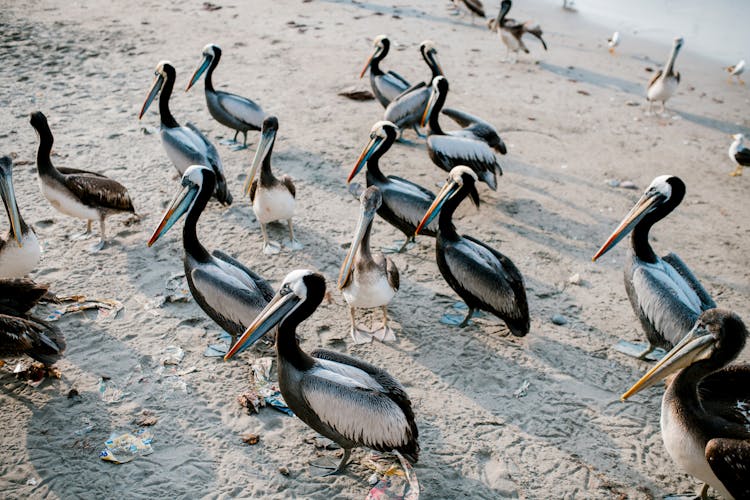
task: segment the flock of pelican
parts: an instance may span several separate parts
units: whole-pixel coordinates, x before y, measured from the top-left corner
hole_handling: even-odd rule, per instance
[[[377,216],[406,235],[401,251],[418,235],[435,238],[435,263],[447,283],[466,304],[468,312],[461,326],[466,326],[476,311],[487,311],[502,321],[513,336],[527,336],[532,326],[522,271],[505,255],[475,237],[459,234],[453,220],[454,212],[467,197],[479,207],[481,182],[494,191],[503,172],[496,153],[506,155],[507,148],[494,125],[469,113],[445,107],[449,83],[438,61],[436,44],[428,40],[419,45],[420,54],[430,70],[430,79],[413,85],[397,73],[380,68],[391,47],[388,37],[379,35],[360,77],[369,70],[372,91],[384,109],[382,120],[374,122],[367,142],[346,181],[360,200],[360,216],[336,283],[350,308],[352,342],[393,341],[396,337],[388,322],[388,306],[399,290],[400,273],[392,259],[372,249],[371,232]],[[167,156],[181,175],[180,186],[148,242],[150,247],[184,216],[182,235],[185,275],[194,300],[234,340],[224,359],[232,358],[268,334],[275,336],[280,391],[290,409],[308,426],[339,444],[345,452],[330,474],[345,469],[352,449],[361,446],[383,451],[396,451],[416,463],[420,449],[413,405],[399,381],[380,368],[342,353],[319,349],[308,353],[299,348],[297,327],[316,311],[326,294],[326,279],[319,273],[306,269],[290,271],[277,291],[248,266],[219,249],[207,250],[197,236],[197,221],[213,197],[224,206],[233,202],[218,150],[194,124],[179,125],[168,107],[176,79],[175,67],[163,60],[156,66],[155,79],[139,114],[140,120],[159,95],[160,137]],[[738,315],[719,308],[682,259],[672,253],[659,258],[649,243],[649,231],[681,203],[687,188],[678,176],[658,176],[593,257],[594,261],[630,234],[630,253],[625,268],[625,289],[648,342],[629,351],[642,360],[657,347],[672,350],[623,396],[623,400],[669,376],[662,407],[662,431],[666,449],[679,466],[728,498],[750,498],[750,366],[727,366],[743,349],[748,332]],[[25,353],[48,366],[60,358],[66,346],[59,329],[28,313],[48,290],[25,277],[37,266],[42,248],[33,230],[20,215],[13,188],[11,159],[3,156],[0,160],[0,190],[11,227],[6,238],[0,240],[0,349],[3,354]],[[204,75],[207,108],[214,119],[234,131],[235,149],[247,148],[247,132],[260,131],[260,139],[242,192],[249,195],[262,234],[264,254],[278,254],[282,245],[269,239],[265,225],[276,220],[288,223],[289,249],[298,249],[293,227],[296,188],[290,176],[275,177],[270,161],[280,122],[250,99],[214,89],[212,78],[223,52],[211,43],[202,50],[202,60],[189,81],[186,92]],[[136,213],[125,186],[98,173],[52,165],[50,154],[54,138],[44,114],[34,111],[29,119],[40,140],[36,160],[41,191],[56,211],[87,221],[87,234],[94,220],[100,223],[100,239],[93,251],[106,245],[105,218],[112,213]],[[437,194],[409,180],[383,173],[381,166],[394,145],[409,128],[425,139],[429,159],[449,175]],[[520,39],[528,32],[545,44],[540,27],[508,19],[511,0],[503,0],[498,17],[489,22],[510,52],[529,51]],[[664,68],[648,84],[647,99],[665,104],[681,80],[673,65],[684,40],[677,38]],[[383,325],[372,332],[356,322],[356,309],[382,309]],[[740,165],[747,165],[750,154],[737,134],[729,156]],[[444,132],[439,120],[444,113],[461,127]],[[480,1],[464,2],[473,15],[484,16]],[[366,188],[351,182],[366,168]],[[619,41],[617,35],[609,44],[612,51]]]

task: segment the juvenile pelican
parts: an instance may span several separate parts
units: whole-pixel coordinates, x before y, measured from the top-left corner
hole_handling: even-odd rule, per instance
[[[725,68],[728,73],[729,73],[729,77],[728,82],[731,83],[732,81],[732,76],[736,77],[738,83],[743,85],[746,83],[742,80],[741,75],[745,69],[745,60],[740,60],[736,65]]]
[[[608,49],[610,53],[610,54],[614,55],[615,53],[615,48],[619,45],[620,39],[620,35],[618,31],[615,31],[611,37],[607,39],[608,43]]]
[[[511,0],[502,0],[497,18],[488,21],[488,27],[493,31],[498,33],[502,42],[506,47],[506,62],[509,58],[510,52],[513,52],[515,57],[513,63],[517,62],[519,49],[528,54],[530,52],[523,42],[522,38],[524,34],[528,33],[539,39],[542,44],[545,51],[547,50],[546,44],[542,37],[542,30],[538,24],[533,25],[530,21],[519,23],[515,19],[507,18],[507,15],[512,5]]]
[[[706,498],[708,486],[712,487],[725,499],[750,499],[750,475],[747,468],[750,463],[750,365],[726,366],[737,357],[745,345],[748,332],[741,319],[728,310],[712,309],[702,313],[694,327],[666,356],[620,398],[624,400],[668,377],[673,377],[668,383],[662,400],[661,417],[661,432],[665,447],[672,458],[684,471],[704,482],[701,498]]]
[[[12,177],[12,158],[3,155],[0,159],[0,195],[4,203],[10,224],[10,228],[6,238],[0,238],[0,279],[17,278],[22,278],[35,269],[41,257],[41,248],[36,235],[32,228],[26,224],[19,211],[15,196]]]
[[[432,41],[426,40],[420,44],[420,53],[431,70],[431,76],[428,81],[415,84],[394,99],[385,110],[383,120],[392,122],[402,130],[413,127],[418,136],[423,137],[417,128],[430,95],[430,84],[437,76],[441,76],[443,72],[437,60],[437,51]]]
[[[370,82],[374,94],[383,107],[387,107],[392,100],[410,87],[410,83],[403,77],[399,74],[391,70],[384,72],[379,66],[388,53],[390,48],[390,41],[386,35],[378,35],[373,42],[374,50],[365,65],[360,74],[360,79],[364,76],[365,72],[370,68]]]
[[[495,191],[497,187],[496,175],[502,173],[501,167],[488,144],[480,139],[475,133],[468,129],[445,133],[440,126],[438,118],[445,101],[448,91],[448,81],[443,77],[436,77],[432,85],[432,92],[421,119],[421,126],[429,125],[428,132],[427,148],[431,159],[441,169],[448,171],[459,165],[469,166],[485,184]],[[505,150],[505,145],[497,136],[499,150]]]
[[[476,309],[488,311],[504,321],[513,335],[521,337],[528,333],[530,326],[527,298],[522,275],[510,259],[480,241],[469,236],[459,236],[452,221],[453,212],[467,196],[479,207],[479,196],[476,188],[477,174],[467,166],[459,166],[452,169],[445,184],[415,232],[420,233],[423,226],[439,215],[439,227],[436,243],[436,258],[439,270],[448,284],[465,302],[470,309],[460,327],[466,326]]]
[[[216,91],[213,86],[212,79],[213,72],[220,60],[222,52],[219,46],[212,44],[207,44],[202,51],[203,59],[195,71],[187,87],[186,92],[196,83],[205,71],[205,95],[208,109],[212,117],[221,124],[235,131],[234,138],[227,143],[236,144],[238,132],[242,132],[244,138],[243,145],[234,149],[245,149],[247,145],[247,131],[252,130],[260,130],[266,114],[258,104],[247,98],[234,94],[222,91]]]
[[[279,386],[282,395],[289,408],[305,423],[314,430],[339,444],[345,450],[340,463],[330,474],[341,472],[346,467],[352,448],[365,446],[379,451],[397,450],[412,462],[416,462],[419,454],[418,433],[410,400],[401,384],[385,371],[366,362],[334,351],[319,349],[309,354],[300,349],[297,339],[297,326],[315,312],[324,297],[326,286],[324,276],[309,270],[296,270],[289,274],[269,304],[226,355],[228,360],[247,345],[251,345],[278,324],[276,344]]]
[[[256,151],[245,185],[245,193],[249,195],[257,218],[260,224],[264,242],[263,253],[268,254],[274,254],[280,251],[278,243],[269,241],[265,224],[281,220],[286,220],[288,225],[291,249],[298,249],[302,247],[294,238],[292,218],[294,214],[295,205],[296,189],[291,178],[287,174],[277,179],[273,174],[271,167],[271,158],[278,127],[278,119],[274,116],[268,116],[263,121],[261,141]],[[262,163],[259,179],[255,178],[258,166]]]
[[[728,154],[731,160],[736,164],[736,169],[729,175],[734,176],[741,176],[743,167],[747,167],[750,166],[750,150],[743,145],[744,135],[740,133],[732,135],[734,140],[729,147]]]
[[[109,215],[117,213],[135,213],[128,191],[123,185],[98,173],[75,169],[57,168],[52,164],[50,155],[54,139],[44,114],[38,111],[31,114],[30,122],[38,134],[40,142],[37,154],[37,166],[40,188],[43,194],[54,208],[66,215],[87,220],[87,229],[84,234],[90,233],[92,220],[98,220],[100,227],[100,241],[91,248],[94,252],[104,247],[106,239],[105,226],[105,218]]]
[[[407,247],[408,243],[414,240],[415,231],[422,217],[435,199],[435,194],[421,186],[402,178],[394,176],[386,176],[380,171],[379,160],[391,147],[398,135],[398,128],[393,124],[386,121],[375,122],[370,134],[370,140],[362,152],[348,178],[347,184],[367,165],[367,186],[377,186],[381,193],[382,203],[377,209],[377,213],[387,222],[404,233],[407,238],[399,252],[404,251]],[[423,234],[434,236],[438,233],[436,221],[423,228]]]
[[[702,311],[716,307],[713,300],[690,270],[676,254],[672,253],[659,258],[649,244],[648,237],[651,227],[666,216],[679,205],[685,195],[685,184],[676,176],[663,175],[655,178],[642,196],[594,256],[591,261],[596,260],[612,248],[631,231],[631,247],[625,269],[625,288],[633,309],[645,332],[648,343],[646,349],[637,352],[637,348],[625,348],[624,353],[643,359],[657,347],[671,349],[695,323]]]
[[[361,212],[351,245],[342,265],[338,280],[338,287],[342,292],[350,308],[351,324],[351,334],[355,344],[371,343],[373,335],[383,342],[396,340],[395,334],[388,325],[387,307],[399,288],[399,272],[393,261],[382,254],[373,256],[370,247],[370,235],[375,214],[382,204],[382,196],[377,186],[369,186],[361,196]],[[371,334],[356,325],[355,308],[373,308],[381,307],[383,314],[383,327]]]
[[[9,280],[0,280],[0,356],[14,356],[25,354],[46,365],[52,365],[61,357],[65,349],[65,339],[61,332],[54,326],[32,316],[29,311],[48,291],[48,286],[38,284],[28,279],[13,279]]]
[[[193,297],[202,309],[222,328],[235,338],[252,322],[266,305],[273,295],[273,290],[264,279],[230,256],[215,249],[211,255],[198,240],[196,232],[196,224],[211,195],[214,191],[215,177],[212,170],[204,166],[196,165],[188,168],[182,178],[182,188],[172,201],[156,229],[148,242],[149,247],[162,235],[166,233],[182,215],[187,214],[183,230],[184,266],[186,279]]]
[[[654,101],[659,101],[661,104],[661,113],[665,113],[665,102],[672,96],[676,90],[680,81],[680,73],[674,71],[674,64],[679,51],[684,43],[683,38],[675,38],[669,57],[663,69],[658,70],[650,80],[647,87],[647,99],[649,102],[648,114],[652,113],[652,106]]]
[[[219,202],[225,205],[229,205],[233,202],[224,177],[222,162],[216,149],[197,127],[190,123],[185,126],[180,126],[171,113],[169,106],[169,100],[173,90],[176,74],[174,67],[167,61],[162,61],[157,66],[155,71],[156,77],[151,90],[139,114],[139,120],[143,116],[157,95],[161,91],[159,102],[160,121],[161,121],[160,133],[162,144],[168,156],[182,177],[186,170],[191,165],[203,165],[212,169],[216,179],[216,190],[214,195]]]
[[[452,0],[453,5],[457,12],[461,12],[464,8],[471,16],[472,24],[476,15],[483,19],[486,17],[483,5],[480,0]]]

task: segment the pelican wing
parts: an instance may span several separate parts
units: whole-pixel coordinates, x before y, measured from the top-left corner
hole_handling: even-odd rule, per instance
[[[74,174],[87,175],[97,177],[105,177],[104,175],[94,172],[83,170],[67,167],[57,167],[58,171],[60,171],[63,175]]]
[[[399,272],[397,267],[390,257],[385,259],[387,280],[392,289],[397,291],[400,287],[400,281]]]
[[[750,365],[733,365],[712,373],[701,380],[698,385],[700,401],[707,414],[718,416],[725,420],[740,426],[750,432]]]
[[[86,174],[70,174],[65,177],[65,185],[83,204],[100,208],[123,211],[134,212],[134,208],[127,189],[117,181],[104,177],[93,176]]]
[[[655,83],[662,75],[663,71],[662,69],[659,69],[652,77],[649,81],[647,87],[647,88],[651,88]]]
[[[273,289],[267,281],[263,277],[256,273],[239,261],[231,256],[219,250],[214,250],[212,253],[214,257],[227,263],[244,272],[248,276],[261,292],[266,301],[270,301],[273,297],[275,293]]]
[[[507,149],[504,143],[500,137],[496,128],[489,123],[475,116],[465,112],[450,108],[444,108],[442,113],[448,116],[464,128],[464,130],[449,132],[449,134],[463,136],[470,138],[475,138],[483,141],[502,154],[507,154]]]
[[[750,149],[742,147],[743,148],[738,149],[734,157],[737,162],[738,163],[743,166],[750,166]]]
[[[493,152],[486,143],[468,138],[445,135],[430,135],[427,141],[428,148],[432,161],[445,170],[449,171],[456,166],[461,165],[469,166],[478,175],[480,179],[488,184],[492,190],[496,189],[496,181],[495,172],[502,174],[502,170]]]
[[[389,70],[385,74],[393,83],[395,85],[401,87],[405,90],[409,88],[412,85],[406,79],[395,71]]]
[[[296,197],[296,188],[291,177],[287,175],[283,175],[279,180],[286,188],[295,199]]]
[[[0,314],[0,352],[4,355],[26,354],[39,361],[46,364],[52,364],[58,360],[64,351],[65,347],[64,337],[57,328],[47,323],[28,317],[26,318]]]
[[[516,321],[524,320],[528,313],[528,309],[522,276],[511,260],[474,238],[465,236],[457,242],[444,246],[444,256],[447,264],[455,278],[462,287],[503,315]]]
[[[232,200],[232,196],[229,192],[223,170],[223,166],[217,150],[214,146],[196,126],[188,122],[186,125],[195,137],[195,142],[201,145],[208,163],[206,166],[211,167],[215,173],[216,179],[215,197],[224,204],[231,204]]]
[[[547,46],[545,42],[542,37],[542,31],[541,27],[537,24],[533,25],[528,21],[523,24],[524,31],[534,36],[539,39],[542,44],[546,52]]]
[[[712,471],[734,498],[750,498],[750,474],[748,470],[748,464],[750,464],[750,431],[742,439],[718,438],[710,440],[705,449],[705,456]]]
[[[175,166],[182,175],[187,168],[192,165],[202,165],[208,167],[212,167],[207,157],[206,147],[202,140],[188,127],[182,126],[173,128],[161,127],[161,137],[163,145],[169,157],[173,162]]]
[[[464,5],[472,12],[477,15],[483,18],[485,17],[485,13],[483,5],[480,0],[463,0]]]
[[[43,284],[39,284],[30,279],[24,278],[18,279],[4,279],[0,280],[0,313],[14,315],[22,315],[28,311],[37,304],[42,297],[48,292],[48,285]]]
[[[663,257],[663,260],[673,268],[687,283],[699,298],[701,305],[700,307],[702,311],[717,307],[713,299],[683,261],[675,253],[669,253]]]
[[[259,130],[261,129],[263,121],[267,115],[258,104],[247,98],[226,92],[218,91],[216,93],[218,104],[229,114],[247,124]]]
[[[384,120],[390,121],[402,128],[418,124],[426,107],[430,94],[430,89],[422,83],[422,87],[418,85],[404,92],[389,104],[384,113]]]
[[[435,199],[435,195],[423,187],[404,179],[394,176],[387,176],[390,182],[377,184],[381,190],[383,202],[378,212],[382,210],[389,212],[395,217],[401,219],[416,228]],[[437,218],[426,229],[425,234],[436,234],[437,224]]]
[[[252,181],[249,193],[249,195],[251,202],[254,202],[258,186],[258,180],[257,178]]]

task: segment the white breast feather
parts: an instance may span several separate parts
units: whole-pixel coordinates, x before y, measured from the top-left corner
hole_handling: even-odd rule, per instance
[[[347,287],[342,290],[345,299],[350,306],[357,308],[370,308],[379,307],[388,304],[394,296],[396,292],[390,285],[384,273],[379,269],[373,272],[363,274],[355,269],[351,280]]]
[[[29,231],[22,239],[22,245],[20,248],[15,239],[8,235],[10,239],[6,243],[0,255],[0,279],[22,278],[34,270],[40,260],[42,251],[37,238],[33,231]]]
[[[50,186],[40,180],[39,185],[43,194],[54,208],[66,215],[87,220],[99,220],[99,211],[82,203],[63,186],[55,182]]]
[[[293,217],[295,205],[295,199],[283,184],[278,184],[269,189],[258,185],[253,204],[253,209],[260,223],[264,224],[279,220],[287,220]]]

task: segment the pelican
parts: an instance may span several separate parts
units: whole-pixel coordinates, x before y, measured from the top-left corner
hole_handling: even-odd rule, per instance
[[[631,348],[622,349],[624,353],[643,359],[657,347],[671,349],[693,325],[703,311],[716,307],[713,300],[690,270],[676,254],[671,253],[660,258],[654,252],[648,241],[649,232],[652,226],[673,211],[681,202],[685,193],[685,184],[676,176],[665,175],[655,178],[638,201],[592,258],[594,262],[632,231],[630,254],[625,269],[625,287],[632,306],[646,334],[648,346],[639,352]]]
[[[193,74],[187,87],[186,92],[196,83],[205,71],[205,95],[208,109],[212,117],[221,124],[235,131],[234,138],[227,143],[237,144],[237,136],[241,131],[244,138],[243,145],[236,148],[237,150],[247,148],[247,131],[252,130],[260,130],[266,114],[259,105],[247,98],[231,93],[215,90],[212,81],[213,72],[220,61],[222,51],[218,45],[208,44],[202,50],[203,59]]]
[[[666,356],[620,398],[624,400],[670,376],[662,401],[661,418],[661,432],[665,447],[672,458],[684,471],[704,482],[700,498],[706,498],[708,486],[712,487],[725,499],[750,499],[750,475],[747,468],[750,463],[750,365],[726,366],[737,357],[745,345],[748,332],[741,319],[735,314],[727,310],[713,309],[702,313],[694,327]]]
[[[483,19],[486,18],[483,3],[479,0],[452,0],[453,5],[457,12],[461,12],[464,8],[471,16],[472,24],[476,15]]]
[[[743,167],[750,166],[750,150],[743,145],[744,135],[739,133],[732,136],[734,140],[730,146],[728,152],[730,159],[737,165],[735,170],[729,175],[734,176],[741,176]]]
[[[442,113],[450,118],[463,128],[459,130],[444,132],[445,135],[460,137],[464,137],[485,142],[499,153],[503,155],[507,153],[507,147],[499,135],[498,131],[494,126],[478,117],[456,109],[450,108],[443,108]],[[435,126],[440,129],[436,116],[435,121]]]
[[[449,171],[456,166],[461,165],[469,166],[476,174],[484,182],[494,191],[497,187],[496,174],[502,175],[502,170],[494,154],[487,143],[483,142],[475,133],[468,129],[445,133],[439,125],[438,117],[446,99],[448,90],[448,81],[443,77],[439,76],[433,81],[431,94],[421,120],[421,126],[429,125],[427,147],[431,159],[437,166],[444,170]],[[498,137],[500,151],[505,150],[505,146]]]
[[[4,203],[10,225],[10,229],[6,238],[0,238],[0,279],[17,278],[22,278],[35,269],[41,257],[41,248],[37,236],[31,227],[27,225],[21,216],[16,201],[12,177],[12,158],[3,155],[0,159],[0,195]]]
[[[374,332],[374,336],[383,342],[396,340],[394,333],[388,325],[387,307],[399,288],[399,272],[393,261],[382,254],[373,256],[370,247],[370,235],[375,214],[382,204],[382,196],[377,186],[370,186],[361,194],[361,213],[351,245],[342,265],[338,280],[338,287],[342,292],[350,308],[351,326],[351,334],[355,344],[371,343],[373,335],[356,326],[355,308],[370,308],[381,307],[383,314],[383,327]]]
[[[615,48],[619,45],[620,39],[620,35],[618,31],[615,31],[611,37],[607,39],[608,45],[608,49],[610,53],[610,54],[614,55],[615,53]]]
[[[278,128],[278,119],[274,116],[268,116],[263,120],[261,141],[256,151],[245,185],[245,192],[249,195],[253,205],[253,209],[260,224],[264,243],[263,253],[268,254],[274,254],[280,251],[279,245],[269,241],[265,224],[280,220],[286,220],[288,225],[290,240],[290,248],[297,249],[302,247],[294,238],[292,218],[294,213],[296,189],[291,178],[285,174],[280,178],[275,177],[271,169],[271,156]],[[255,178],[260,163],[262,164],[259,180]]]
[[[415,232],[420,233],[423,226],[439,215],[439,227],[436,243],[436,259],[440,272],[451,287],[465,302],[469,309],[468,314],[460,326],[465,327],[477,309],[489,311],[505,322],[513,335],[521,337],[528,333],[530,326],[527,298],[522,275],[510,259],[480,241],[469,236],[457,234],[452,218],[454,211],[466,197],[470,196],[478,208],[479,196],[476,188],[477,174],[467,166],[458,166],[451,170],[447,181]]]
[[[196,165],[188,168],[182,178],[182,188],[173,199],[155,231],[148,242],[149,248],[161,236],[166,233],[182,215],[187,214],[183,230],[184,266],[186,279],[193,297],[206,314],[222,328],[234,337],[243,332],[273,296],[273,290],[265,280],[238,261],[221,251],[215,250],[210,254],[197,239],[196,224],[211,195],[214,191],[215,177],[212,170],[204,166]]]
[[[680,73],[674,71],[674,64],[679,51],[684,43],[683,38],[675,38],[669,57],[663,69],[656,72],[649,82],[647,88],[647,99],[649,102],[648,114],[652,113],[652,106],[654,101],[659,101],[661,104],[661,113],[665,113],[665,103],[675,92],[680,81]]]
[[[28,279],[2,279],[0,283],[0,356],[13,356],[25,354],[46,365],[52,365],[61,357],[65,349],[65,340],[61,332],[54,326],[32,316],[29,311],[48,291],[48,286],[38,284]]]
[[[219,202],[225,205],[229,205],[233,202],[224,176],[222,163],[216,149],[197,127],[190,123],[185,126],[180,126],[171,113],[169,103],[177,73],[169,61],[162,61],[157,66],[155,72],[156,78],[139,114],[139,120],[144,115],[157,95],[161,92],[159,100],[159,108],[161,125],[160,130],[162,144],[168,156],[182,177],[188,167],[195,164],[202,165],[211,168],[214,172],[216,180],[216,190],[214,195]]]
[[[398,129],[392,122],[380,121],[373,125],[370,135],[370,141],[363,150],[348,178],[346,183],[350,183],[366,164],[367,168],[367,186],[377,186],[381,193],[382,203],[377,209],[377,213],[391,225],[405,234],[407,238],[399,252],[403,252],[414,238],[415,231],[423,215],[435,199],[435,195],[425,188],[400,177],[392,176],[385,176],[381,171],[379,165],[379,159],[388,151],[398,135]],[[423,234],[431,236],[437,236],[437,223],[433,222],[423,229]]]
[[[740,60],[736,65],[727,67],[724,69],[729,73],[729,77],[728,82],[731,83],[732,81],[732,76],[736,77],[738,83],[743,85],[746,83],[742,80],[740,75],[744,72],[745,68],[745,60]]]
[[[374,94],[384,108],[388,106],[390,102],[410,87],[410,83],[403,77],[399,74],[393,71],[384,72],[379,66],[388,53],[390,48],[390,41],[386,35],[378,35],[373,42],[374,50],[365,65],[360,74],[360,80],[370,68],[370,82]]]
[[[412,86],[394,99],[385,110],[383,119],[397,125],[401,130],[412,127],[419,137],[424,137],[417,129],[423,112],[430,96],[430,83],[438,76],[444,75],[437,59],[437,51],[432,41],[426,40],[420,44],[420,53],[431,70],[431,78],[426,82],[420,82]]]
[[[40,188],[43,194],[54,208],[66,215],[87,220],[86,234],[91,233],[92,220],[98,220],[100,227],[100,241],[90,249],[97,252],[104,247],[106,239],[105,218],[113,213],[135,213],[129,193],[123,185],[98,173],[68,168],[55,168],[51,161],[50,155],[54,139],[46,118],[42,112],[31,113],[30,122],[38,134],[40,142],[37,154],[37,166]]]
[[[502,0],[497,18],[488,21],[488,27],[493,31],[498,32],[502,42],[506,47],[506,56],[505,60],[508,60],[511,50],[515,56],[513,63],[517,62],[518,52],[522,49],[526,54],[530,53],[529,49],[526,47],[522,40],[523,35],[528,33],[539,39],[542,44],[545,51],[547,50],[546,44],[542,37],[542,30],[538,24],[532,25],[530,21],[520,23],[513,19],[506,17],[511,8],[512,4],[511,0]]]
[[[314,430],[339,444],[345,450],[340,462],[329,475],[344,471],[353,448],[364,446],[379,451],[396,450],[415,463],[419,455],[418,432],[410,400],[401,384],[385,371],[364,361],[338,352],[318,349],[309,354],[300,349],[296,334],[297,326],[311,315],[322,301],[326,288],[325,277],[310,270],[296,270],[287,275],[279,290],[268,305],[224,357],[226,361],[247,345],[251,345],[278,324],[276,345],[280,391],[289,408],[305,423]]]

